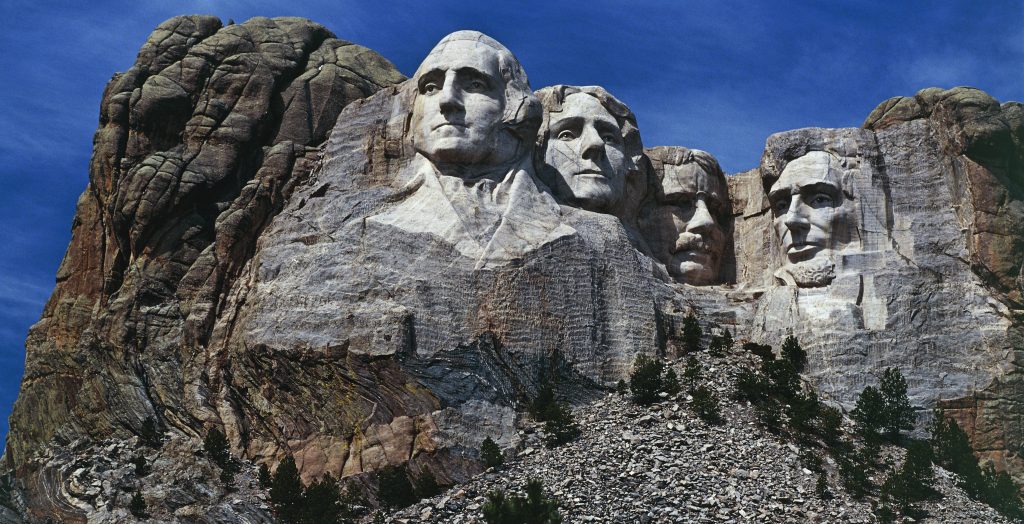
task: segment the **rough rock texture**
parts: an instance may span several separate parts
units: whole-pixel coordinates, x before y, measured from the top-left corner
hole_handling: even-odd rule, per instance
[[[344,105],[404,79],[389,62],[370,50],[336,39],[323,27],[303,19],[257,19],[225,27],[214,17],[192,16],[169,19],[152,34],[129,71],[114,76],[105,90],[90,170],[90,182],[79,201],[70,247],[58,272],[56,289],[27,341],[26,375],[11,419],[5,461],[24,480],[46,466],[33,459],[47,445],[63,445],[81,438],[126,437],[138,431],[147,416],[186,435],[202,435],[205,422],[218,419],[210,401],[225,393],[216,370],[219,358],[204,349],[216,316],[222,314],[224,294],[255,247],[260,232],[281,207],[295,185],[307,177],[317,159],[319,149]],[[39,500],[46,493],[62,493],[61,478],[48,474],[26,492],[31,513],[79,522],[89,510],[75,501]]]
[[[728,401],[740,366],[756,366],[753,355],[738,351],[719,360],[702,353],[697,356],[707,378],[700,381],[722,399],[722,425],[709,425],[694,414],[690,395],[667,396],[649,407],[637,406],[626,397],[614,393],[574,411],[583,433],[578,439],[552,450],[543,445],[543,425],[529,423],[521,431],[522,447],[509,454],[500,470],[483,473],[464,484],[391,515],[387,522],[468,524],[485,522],[481,513],[488,492],[496,489],[521,494],[528,478],[542,479],[546,494],[557,500],[564,523],[573,523],[786,522],[826,522],[867,523],[878,522],[872,511],[873,499],[855,499],[845,490],[834,458],[815,445],[791,443],[762,429],[752,406]],[[970,498],[956,484],[956,476],[935,467],[935,486],[944,496],[920,504],[928,515],[918,522],[936,523],[971,522],[1001,523],[1010,521],[989,507]],[[901,463],[900,448],[886,446],[880,468],[867,472],[874,483],[881,484],[893,468]],[[821,457],[830,496],[825,500],[815,492],[818,474],[806,458],[809,454]],[[844,431],[853,432],[852,421],[845,420]],[[679,374],[684,367],[681,360],[674,365]]]
[[[985,286],[989,296],[999,301],[1001,314],[1013,326],[1006,331],[1007,349],[994,356],[1001,361],[1004,372],[975,391],[960,398],[946,395],[943,405],[957,412],[962,425],[972,430],[975,448],[1002,466],[1019,475],[1024,471],[1024,458],[1020,454],[1024,441],[1024,427],[1021,422],[1024,387],[1020,366],[1024,344],[1024,187],[1024,105],[1017,102],[1000,103],[983,92],[973,88],[924,89],[912,97],[897,97],[881,103],[865,121],[864,128],[873,130],[881,137],[892,137],[893,145],[913,145],[895,138],[921,128],[927,129],[941,151],[941,179],[948,193],[952,224],[960,226],[957,254],[960,265],[971,269]],[[924,161],[920,151],[907,148],[907,163]]]
[[[129,71],[114,77],[105,91],[90,174],[54,293],[28,338],[26,370],[4,459],[19,484],[21,509],[31,517],[78,522],[123,518],[124,490],[142,489],[158,516],[181,521],[263,521],[268,514],[245,477],[237,503],[199,479],[167,486],[166,478],[115,480],[145,419],[152,417],[171,440],[151,458],[174,462],[182,470],[209,468],[193,451],[209,428],[222,429],[247,467],[293,455],[306,481],[328,473],[367,481],[384,465],[406,463],[445,482],[466,480],[481,470],[475,454],[486,435],[506,449],[525,445],[517,427],[522,404],[550,381],[567,400],[593,400],[626,375],[636,354],[677,354],[684,315],[695,311],[709,335],[724,327],[752,340],[774,344],[794,333],[811,355],[808,377],[828,398],[846,405],[888,365],[901,367],[914,402],[923,412],[937,404],[958,410],[977,447],[1000,465],[1020,474],[1024,388],[1016,363],[1021,345],[1024,226],[1024,113],[1019,103],[1000,104],[974,89],[932,90],[882,103],[862,129],[804,129],[770,136],[760,168],[728,178],[733,223],[722,213],[721,230],[732,235],[720,275],[735,281],[700,288],[676,282],[638,237],[631,218],[569,206],[536,179],[530,150],[502,141],[519,154],[497,180],[463,182],[445,173],[410,135],[434,130],[413,118],[429,91],[371,51],[333,38],[325,28],[301,19],[257,19],[224,28],[214,17],[173,18],[156,30]],[[828,257],[830,278],[817,288],[798,287],[779,277],[784,261],[766,191],[788,163],[813,150],[842,158],[846,235]],[[651,182],[634,195],[659,195],[652,177],[686,164],[682,148],[635,159],[632,180]],[[467,32],[449,42],[451,49],[501,45]],[[540,118],[525,91],[504,113]],[[707,180],[679,195],[707,198]],[[512,71],[520,90],[529,89],[523,71]],[[712,158],[689,172],[712,174]]]
[[[899,367],[907,378],[913,403],[921,409],[922,421],[935,404],[960,411],[957,416],[972,435],[975,447],[999,466],[1021,473],[1020,379],[1019,360],[1022,347],[1019,274],[1024,253],[1024,182],[1021,104],[1000,104],[975,88],[945,90],[928,89],[911,98],[897,98],[882,103],[867,120],[864,129],[803,129],[770,136],[760,169],[730,177],[736,215],[737,278],[763,290],[749,332],[754,339],[777,346],[787,334],[795,334],[811,355],[810,375],[824,393],[850,407],[858,392],[889,366]],[[808,289],[778,284],[775,271],[783,262],[765,191],[784,163],[811,151],[827,151],[856,165],[846,180],[853,197],[851,225],[857,231],[849,245],[835,257],[835,280],[825,287]]]

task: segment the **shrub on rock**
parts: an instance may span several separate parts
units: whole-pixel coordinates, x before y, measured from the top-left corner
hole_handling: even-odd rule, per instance
[[[629,383],[632,396],[634,402],[641,405],[651,404],[657,400],[658,394],[662,389],[662,374],[665,366],[660,360],[641,354],[636,357],[630,377]]]
[[[487,494],[487,501],[483,507],[484,521],[489,524],[560,524],[562,520],[558,508],[557,501],[545,496],[541,480],[531,479],[526,484],[526,496],[506,495],[502,490],[494,490]]]
[[[682,332],[682,342],[685,350],[690,353],[700,351],[701,340],[703,333],[699,323],[695,315],[692,312],[684,318]]]
[[[503,455],[499,446],[488,435],[484,440],[481,446],[481,458],[486,468],[497,468],[503,464]]]

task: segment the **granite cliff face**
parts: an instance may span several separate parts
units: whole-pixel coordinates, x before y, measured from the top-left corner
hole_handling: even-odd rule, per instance
[[[292,454],[307,481],[327,473],[364,480],[384,466],[405,463],[442,481],[461,481],[480,470],[476,452],[487,435],[506,448],[519,446],[516,425],[524,402],[548,382],[565,398],[584,402],[625,377],[636,354],[678,355],[682,317],[694,311],[709,332],[728,328],[740,338],[775,345],[794,333],[811,355],[807,377],[828,399],[849,407],[859,391],[889,365],[902,369],[923,423],[932,406],[946,407],[970,432],[977,450],[1014,473],[1024,473],[1020,456],[1024,392],[1016,362],[1024,345],[1024,109],[969,88],[933,89],[883,102],[859,129],[804,129],[769,136],[760,168],[726,178],[710,154],[681,147],[644,148],[630,109],[599,87],[556,86],[532,93],[522,67],[507,49],[480,33],[461,32],[445,37],[408,81],[382,57],[303,19],[258,19],[224,27],[213,17],[172,18],[153,33],[130,70],[113,77],[104,94],[88,185],[79,202],[72,240],[42,318],[28,334],[26,372],[4,455],[30,516],[95,521],[126,505],[115,494],[88,488],[81,457],[135,438],[150,417],[170,439],[160,456],[186,470],[198,442],[211,427],[225,432],[237,457],[272,466]],[[269,520],[259,507],[229,506],[216,490],[160,485],[161,515],[183,519]]]

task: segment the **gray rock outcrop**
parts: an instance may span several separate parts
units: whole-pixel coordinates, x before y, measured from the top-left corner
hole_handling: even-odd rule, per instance
[[[984,456],[1019,475],[1024,389],[1018,368],[1024,317],[1024,111],[1019,103],[1001,104],[974,89],[931,90],[881,103],[861,129],[803,129],[770,136],[759,168],[725,178],[711,154],[682,147],[643,148],[632,112],[602,88],[557,86],[532,92],[522,66],[504,46],[479,33],[464,30],[445,37],[408,81],[382,57],[303,19],[258,19],[225,27],[210,16],[172,18],[152,33],[131,70],[113,77],[104,95],[91,168],[53,295],[27,341],[26,373],[11,422],[4,464],[14,473],[28,516],[79,522],[115,515],[124,497],[82,488],[113,469],[102,450],[121,456],[149,418],[171,439],[154,458],[205,469],[194,444],[213,427],[226,433],[234,454],[253,467],[294,456],[304,481],[329,473],[369,484],[376,470],[399,463],[444,482],[463,481],[482,469],[476,455],[485,436],[507,449],[520,446],[519,413],[542,384],[554,384],[560,397],[577,402],[595,398],[626,376],[637,354],[678,355],[683,317],[695,312],[709,335],[728,328],[740,339],[776,345],[793,333],[810,355],[807,377],[830,401],[849,407],[859,391],[889,365],[901,368],[922,421],[938,405],[959,418]],[[159,518],[189,520],[210,507],[219,520],[259,521],[268,517],[247,476],[239,504],[228,509],[219,490],[144,484]]]

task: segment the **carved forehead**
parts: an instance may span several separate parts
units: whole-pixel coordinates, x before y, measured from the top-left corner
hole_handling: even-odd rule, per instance
[[[841,190],[841,173],[836,159],[830,153],[819,151],[813,151],[790,162],[786,165],[777,181],[770,188],[769,193],[785,190],[798,190],[804,186],[823,183]]]
[[[422,63],[415,74],[415,79],[434,70],[446,71],[447,70],[472,69],[495,78],[500,78],[498,50],[489,45],[478,41],[462,40],[458,40],[450,42],[443,42],[433,49]]]
[[[573,117],[590,117],[595,120],[599,120],[607,122],[618,128],[620,127],[614,116],[610,114],[601,102],[596,98],[588,94],[580,92],[571,94],[566,97],[559,110],[555,110],[551,111],[550,121],[553,123],[563,119]]]
[[[695,195],[699,192],[703,192],[718,199],[723,199],[725,194],[722,180],[717,176],[710,174],[699,164],[695,162],[690,162],[678,165],[664,164],[664,176],[661,181],[663,196],[667,198]]]

